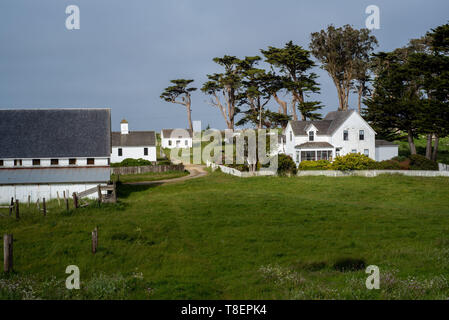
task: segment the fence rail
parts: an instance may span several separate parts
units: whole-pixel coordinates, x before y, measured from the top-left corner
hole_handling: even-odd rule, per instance
[[[111,167],[111,170],[112,174],[116,175],[137,174],[153,172],[157,172],[178,171],[184,171],[184,165],[180,164],[176,165],[160,165],[142,166],[120,167]]]

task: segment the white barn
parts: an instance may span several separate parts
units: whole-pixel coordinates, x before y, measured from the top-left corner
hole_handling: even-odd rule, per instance
[[[117,163],[127,158],[138,159],[139,158],[153,162],[157,162],[156,147],[156,136],[154,131],[129,131],[129,126],[127,120],[121,120],[121,132],[112,132],[112,146],[111,163]]]
[[[290,121],[285,129],[285,154],[290,155],[297,165],[304,160],[318,160],[323,159],[332,161],[337,156],[342,156],[349,153],[359,153],[364,154],[373,159],[376,159],[376,152],[375,137],[376,133],[366,121],[354,110],[348,111],[336,111],[328,113],[323,120],[309,121]]]
[[[20,201],[26,201],[30,195],[32,201],[44,198],[49,199],[56,198],[58,192],[60,198],[65,191],[69,196],[74,192],[81,192],[100,184],[106,184],[110,179],[111,126],[110,117],[110,109],[20,109],[16,110],[0,110],[0,203],[8,203],[12,197]]]
[[[186,129],[161,129],[161,144],[162,148],[170,148],[168,149],[177,148],[192,148],[192,136],[193,138],[192,130]]]

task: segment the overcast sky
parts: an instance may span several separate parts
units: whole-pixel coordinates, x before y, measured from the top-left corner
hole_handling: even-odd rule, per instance
[[[186,114],[183,106],[167,103],[159,98],[161,91],[169,85],[169,79],[192,78],[198,88],[207,80],[206,75],[221,71],[211,58],[227,54],[240,57],[255,55],[268,46],[283,46],[289,39],[307,48],[310,40],[310,34],[332,24],[339,26],[350,24],[358,28],[365,27],[365,8],[372,4],[380,7],[380,30],[373,31],[380,44],[378,50],[389,50],[405,45],[409,39],[422,36],[430,29],[449,21],[449,0],[376,0],[306,0],[225,0],[24,0],[0,0],[0,108],[47,107],[111,107],[113,129],[118,131],[120,119],[125,118],[130,122],[130,130],[159,130],[163,128],[187,128]],[[199,91],[193,95],[193,119],[202,121],[203,127],[224,128],[225,124],[218,110],[207,104],[208,98]],[[322,93],[314,99],[321,100],[325,106],[323,113],[336,109],[338,105],[336,91],[328,75],[317,67]],[[67,30],[65,8],[72,4],[80,6],[81,30]],[[351,101],[351,107],[356,108],[355,95]],[[272,108],[278,109],[273,101]]]

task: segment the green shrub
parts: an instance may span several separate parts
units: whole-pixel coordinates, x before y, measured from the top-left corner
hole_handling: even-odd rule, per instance
[[[401,166],[399,162],[398,161],[390,160],[383,160],[385,161],[375,162],[373,165],[370,169],[385,170],[400,170],[401,168]]]
[[[327,170],[330,168],[331,164],[328,160],[324,160],[310,161],[305,160],[300,163],[298,167],[298,170]]]
[[[367,156],[359,153],[350,153],[343,156],[337,156],[331,166],[332,170],[339,170],[343,171],[350,170],[365,170],[369,169],[373,167],[375,163],[375,161]]]
[[[357,258],[343,257],[345,258],[340,258],[334,263],[333,268],[338,271],[344,272],[351,271],[355,271],[365,269],[366,264],[364,260],[364,259]]]
[[[152,165],[152,162],[141,158],[137,159],[127,158],[122,161],[123,162],[117,163],[115,163],[111,164],[111,167],[120,167],[139,166],[145,166]]]
[[[392,160],[399,162],[402,162],[407,160],[408,158],[405,156],[399,156],[401,155],[397,156],[391,159]]]
[[[415,155],[411,155],[410,158],[410,170],[438,170],[438,164],[435,162],[426,158],[427,157],[417,154]]]
[[[278,157],[278,169],[277,171],[279,175],[281,175],[296,174],[297,170],[296,165],[292,158],[290,156],[283,154],[279,154]]]

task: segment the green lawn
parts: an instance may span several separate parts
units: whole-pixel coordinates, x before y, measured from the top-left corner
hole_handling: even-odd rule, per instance
[[[134,174],[120,175],[119,180],[123,183],[133,182],[152,181],[160,180],[177,178],[185,176],[190,173],[187,171],[168,171],[164,172],[151,172],[139,174]],[[116,181],[118,177],[112,173],[111,180]]]
[[[50,212],[46,218],[31,209],[23,207],[21,220],[0,216],[0,231],[14,233],[15,264],[16,274],[0,276],[0,298],[108,298],[191,299],[402,299],[447,299],[449,295],[449,179],[396,176],[382,176],[374,178],[352,177],[331,178],[327,177],[258,177],[242,179],[216,172],[208,176],[179,183],[156,186],[122,186],[119,195],[121,203],[81,209],[64,214],[54,201],[48,205]],[[379,266],[381,274],[380,290],[366,290],[364,270],[345,272],[337,271],[333,266],[338,259],[347,257],[365,260],[367,265],[373,264]],[[64,288],[66,266],[76,264],[81,271],[81,290],[70,292]],[[95,256],[90,251],[90,233],[96,225],[99,229],[99,250]]]

